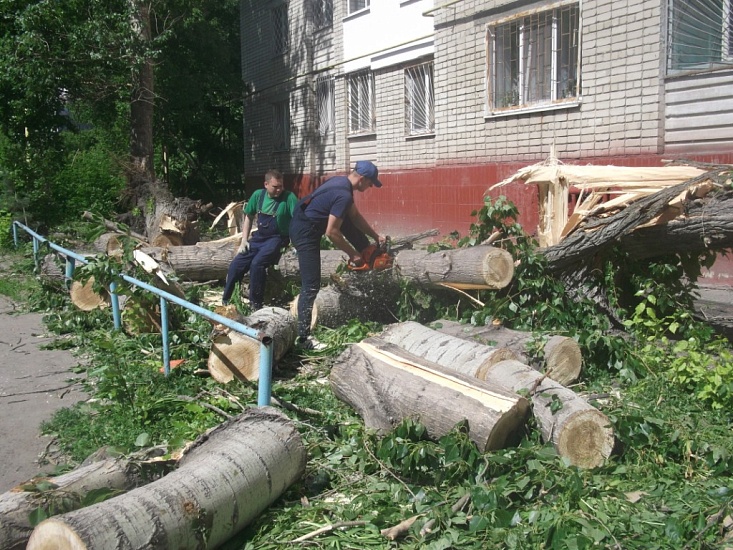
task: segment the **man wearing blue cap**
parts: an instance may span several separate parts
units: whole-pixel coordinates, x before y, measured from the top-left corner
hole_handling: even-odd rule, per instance
[[[371,187],[382,187],[376,166],[371,161],[358,161],[349,175],[332,177],[312,193],[298,201],[294,211],[289,231],[291,241],[297,251],[301,278],[301,293],[298,300],[298,346],[304,349],[312,349],[320,346],[310,336],[310,327],[313,305],[319,290],[321,277],[320,246],[321,237],[325,235],[341,250],[348,255],[350,264],[357,267],[370,259],[363,256],[376,249],[370,243],[367,235],[380,244],[385,243],[385,237],[378,234],[363,217],[354,203],[353,194],[354,190],[362,192]]]

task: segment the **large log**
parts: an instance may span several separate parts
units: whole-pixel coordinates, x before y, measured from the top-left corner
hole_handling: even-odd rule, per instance
[[[360,343],[348,347],[337,359],[331,371],[330,382],[337,397],[354,407],[363,419],[366,426],[382,433],[388,432],[405,419],[414,417],[425,426],[430,437],[438,438],[450,432],[457,423],[468,420],[469,437],[482,452],[504,447],[515,442],[528,414],[528,403],[525,398],[502,389],[493,387],[477,379],[454,372],[434,363],[415,356],[379,338],[368,338]]]
[[[386,328],[379,336],[385,342],[396,345],[407,352],[432,362],[446,366],[452,370],[468,376],[484,380],[489,368],[498,362],[511,359],[516,361],[517,355],[511,349],[494,347],[444,334],[415,322],[410,321],[392,325]]]
[[[431,326],[442,333],[488,345],[499,348],[509,348],[517,355],[516,359],[526,364],[540,367],[544,365],[543,372],[557,382],[566,386],[578,380],[582,367],[582,357],[579,345],[573,338],[557,335],[551,335],[539,338],[539,348],[543,357],[542,361],[538,363],[530,350],[537,337],[531,333],[509,329],[501,325],[494,325],[478,326],[442,319],[434,322]]]
[[[147,483],[151,462],[143,462],[139,460],[118,458],[103,460],[84,465],[72,471],[59,476],[44,478],[35,478],[0,495],[0,550],[20,550],[25,548],[32,531],[31,515],[36,509],[44,507],[44,502],[53,503],[62,503],[67,512],[80,507],[86,496],[95,491],[126,491]],[[156,470],[160,470],[160,466],[152,466]]]
[[[478,245],[480,246],[431,252],[416,250],[407,250],[399,252],[395,258],[395,265],[401,277],[425,287],[449,287],[466,290],[471,289],[501,289],[508,285],[512,279],[514,271],[514,260],[508,252],[500,248]]]
[[[197,445],[182,458],[178,469],[159,480],[104,502],[41,522],[31,534],[27,549],[96,550],[118,548],[133,550],[164,548],[181,550],[217,547],[253,520],[303,474],[306,463],[306,452],[298,432],[285,416],[268,407],[248,411],[216,428],[199,439]]]
[[[567,459],[571,464],[583,468],[592,468],[603,465],[613,451],[615,439],[610,420],[603,414],[574,392],[528,366],[517,361],[509,360],[494,364],[486,374],[486,381],[520,392],[528,390],[532,404],[532,412],[538,423],[544,440],[553,444],[559,455]]]
[[[227,241],[215,244],[209,243],[199,243],[192,245],[165,247],[145,247],[140,249],[159,263],[169,267],[183,281],[196,281],[201,282],[225,279],[229,265],[236,254],[238,242]]]
[[[258,380],[261,351],[261,342],[233,330],[216,328],[208,361],[208,370],[212,377],[220,383],[227,383],[235,379],[250,381]],[[224,310],[232,311],[232,306],[226,306],[216,312],[234,319],[247,326],[257,329],[272,338],[273,354],[273,361],[281,359],[292,347],[297,336],[297,319],[282,307],[265,307],[246,317],[240,318],[232,314],[227,314]]]

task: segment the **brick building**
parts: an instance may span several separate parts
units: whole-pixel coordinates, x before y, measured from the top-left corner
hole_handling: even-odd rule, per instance
[[[683,158],[733,164],[733,41],[731,0],[559,0],[555,1],[405,0],[241,0],[244,95],[245,161],[248,194],[261,185],[261,175],[270,167],[280,168],[296,192],[305,192],[330,175],[346,172],[357,159],[372,159],[379,167],[384,187],[358,197],[360,208],[382,234],[405,234],[437,227],[443,234],[456,229],[464,235],[488,188],[523,167],[547,159],[553,150],[562,163],[659,167],[665,159]],[[529,187],[517,186],[501,189],[520,208],[522,224],[530,230],[537,222],[537,193]]]

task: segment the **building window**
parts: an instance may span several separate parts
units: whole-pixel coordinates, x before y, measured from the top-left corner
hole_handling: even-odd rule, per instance
[[[317,120],[318,132],[320,136],[333,136],[335,131],[335,92],[334,79],[330,77],[322,77],[317,79],[316,84]]]
[[[288,151],[290,148],[290,123],[289,102],[288,100],[273,104],[273,147],[274,151]]]
[[[289,47],[288,4],[281,4],[271,9],[271,16],[273,28],[274,50],[274,55],[279,55],[285,53]]]
[[[433,80],[433,63],[429,62],[405,69],[406,130],[408,135],[415,135],[434,132],[434,103]]]
[[[699,69],[719,65],[733,65],[733,0],[672,0],[668,6],[669,11],[668,18],[669,23],[668,38],[667,66],[669,71]]]
[[[374,95],[373,74],[370,72],[362,72],[349,77],[348,82],[349,118],[349,134],[357,134],[370,133],[374,131],[374,123],[375,119],[374,110]]]
[[[312,11],[314,27],[316,30],[333,26],[332,25],[333,15],[333,0],[312,0]]]
[[[365,9],[370,7],[370,0],[348,0],[348,15]]]
[[[500,24],[490,25],[487,34],[489,57],[488,71],[489,93],[489,107],[491,111],[530,107],[576,98],[580,95],[579,82],[579,9],[577,3],[550,10],[546,10],[514,18]]]

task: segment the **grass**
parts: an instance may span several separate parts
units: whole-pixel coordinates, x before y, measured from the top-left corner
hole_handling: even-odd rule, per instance
[[[305,476],[223,547],[229,550],[279,549],[297,545],[321,548],[483,549],[487,548],[548,549],[716,549],[733,547],[731,524],[733,501],[733,438],[730,407],[714,408],[660,370],[646,373],[644,377],[622,378],[602,365],[587,365],[586,372],[593,373],[575,391],[599,396],[593,403],[609,417],[618,440],[617,453],[601,468],[582,470],[568,465],[529,425],[518,446],[482,454],[470,443],[462,425],[438,441],[430,440],[421,424],[408,420],[383,437],[368,431],[354,411],[335,397],[327,381],[331,366],[345,346],[379,330],[380,326],[352,323],[335,330],[319,329],[316,337],[330,344],[330,350],[302,357],[291,354],[281,361],[274,375],[273,395],[297,405],[301,412],[286,411],[299,430],[309,453]],[[109,315],[79,314],[57,296],[38,298],[40,286],[32,277],[22,280],[29,261],[21,254],[13,271],[20,276],[7,290],[32,304],[48,306],[47,325],[89,358],[86,389],[94,399],[58,413],[43,429],[54,434],[72,466],[102,446],[111,446],[126,454],[142,447],[164,444],[174,449],[224,419],[214,408],[232,415],[256,403],[256,388],[240,383],[221,385],[193,374],[205,365],[210,324],[190,318],[171,337],[171,356],[187,360],[166,379],[159,371],[159,335],[129,337],[111,330]],[[417,518],[398,541],[389,540],[379,532],[412,517]],[[341,525],[298,543],[294,540],[333,525]],[[654,364],[663,364],[656,349]]]

